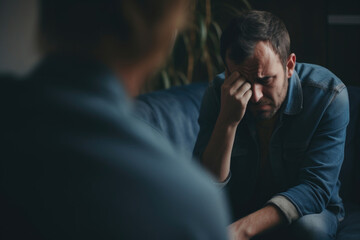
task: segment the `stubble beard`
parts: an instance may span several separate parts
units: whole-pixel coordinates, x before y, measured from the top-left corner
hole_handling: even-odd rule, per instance
[[[276,105],[274,101],[270,99],[267,98],[267,99],[260,100],[259,103],[253,105],[269,105],[271,106],[271,110],[265,111],[256,111],[255,114],[253,110],[252,113],[252,114],[257,122],[258,121],[268,120],[274,117],[278,112],[286,98],[288,89],[288,80],[286,77],[286,75],[284,75],[284,84],[282,90],[278,95],[280,100],[278,105]]]

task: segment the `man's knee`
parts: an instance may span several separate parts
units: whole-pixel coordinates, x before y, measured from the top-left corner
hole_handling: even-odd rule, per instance
[[[307,239],[312,240],[312,239],[316,240],[323,239],[325,240],[330,239],[335,239],[336,235],[337,227],[337,220],[335,215],[329,212],[322,212],[324,213],[307,215],[302,217],[290,225],[288,230],[292,236],[296,239]]]

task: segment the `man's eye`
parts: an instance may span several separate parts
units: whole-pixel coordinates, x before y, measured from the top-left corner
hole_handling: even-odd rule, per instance
[[[258,79],[258,82],[264,85],[266,85],[270,83],[271,81],[271,77],[266,77]]]

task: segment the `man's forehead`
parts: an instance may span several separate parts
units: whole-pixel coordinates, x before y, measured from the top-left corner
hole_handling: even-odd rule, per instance
[[[251,76],[256,75],[259,77],[263,77],[263,75],[266,75],[273,71],[276,64],[281,64],[279,56],[275,52],[270,45],[266,42],[261,41],[256,44],[253,55],[249,57],[244,61],[240,64],[237,64],[228,57],[229,56],[227,53],[226,63],[230,72],[237,71],[241,74],[246,76],[251,74]]]
[[[242,63],[241,64],[237,64],[232,61],[228,59],[227,58],[227,63],[228,69],[231,73],[235,71],[239,72],[239,73],[245,77],[255,76],[262,77],[267,74],[268,74],[269,70],[271,69],[270,62],[264,61],[258,61],[260,60],[255,58],[251,57],[253,58],[249,58]]]

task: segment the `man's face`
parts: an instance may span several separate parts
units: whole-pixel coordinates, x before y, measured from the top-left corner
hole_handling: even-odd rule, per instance
[[[227,59],[227,63],[228,69],[227,73],[228,75],[235,71],[238,71],[242,77],[252,85],[252,96],[248,103],[247,109],[251,112],[256,119],[263,120],[272,118],[279,110],[286,97],[288,88],[288,80],[289,74],[287,68],[285,70],[278,55],[273,51],[269,43],[261,41],[257,43],[253,55],[240,65],[234,64],[231,60]]]

